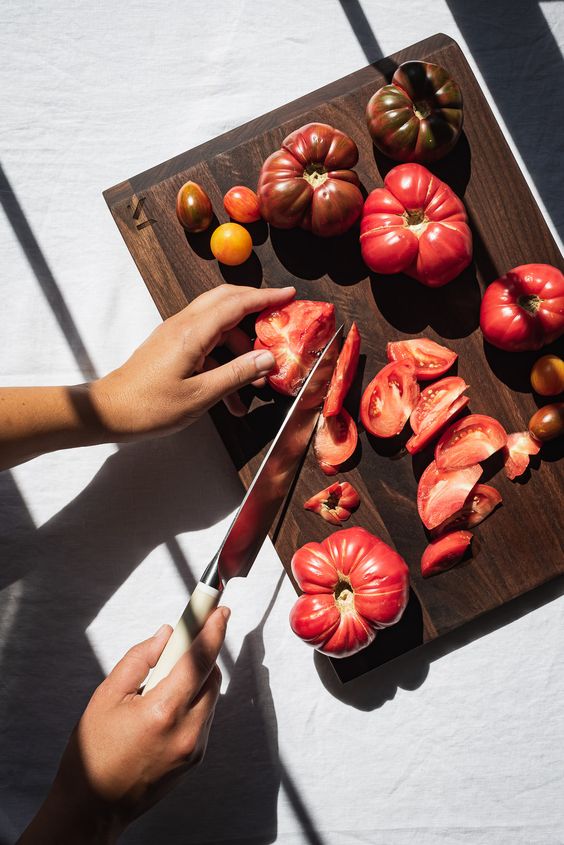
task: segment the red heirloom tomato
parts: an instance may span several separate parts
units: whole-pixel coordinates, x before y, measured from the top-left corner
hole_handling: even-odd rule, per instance
[[[212,234],[210,241],[210,247],[214,256],[219,262],[229,266],[236,266],[241,264],[250,257],[252,250],[252,239],[247,229],[237,223],[226,223],[217,227]]]
[[[231,218],[239,223],[250,223],[258,221],[261,217],[259,202],[257,194],[249,188],[245,186],[235,186],[226,193],[223,200],[224,208]]]
[[[354,141],[342,132],[328,125],[320,123],[310,123],[293,132],[285,138],[280,149],[268,157],[262,167],[257,190],[262,216],[275,227],[287,229],[299,226],[321,236],[330,236],[342,234],[350,228],[361,214],[363,199],[357,174],[351,168],[358,162],[358,150]]]
[[[393,437],[402,431],[416,404],[419,396],[419,387],[417,382],[415,364],[410,360],[402,360],[397,362],[393,362],[385,366],[368,385],[363,394],[360,409],[360,415],[364,428],[372,435],[380,437]]]
[[[461,561],[472,540],[472,534],[468,531],[460,530],[442,536],[438,539],[434,540],[426,547],[421,559],[421,572],[424,578],[448,570]]]
[[[389,361],[397,361],[403,359],[408,359],[413,361],[416,367],[416,375],[419,380],[430,380],[442,375],[449,370],[458,357],[456,353],[430,339],[422,337],[403,341],[387,343],[387,356]]]
[[[275,367],[267,377],[269,383],[278,392],[288,395],[296,395],[318,356],[335,333],[335,317],[333,304],[325,302],[316,302],[305,300],[295,300],[282,307],[264,311],[258,316],[255,326],[257,337],[254,345],[254,349],[267,348],[274,354],[276,361]]]
[[[468,529],[477,525],[487,518],[490,514],[502,501],[502,496],[496,489],[488,485],[478,483],[470,492],[462,508],[432,530],[432,536],[438,536],[456,529]]]
[[[483,471],[479,464],[462,469],[448,470],[442,470],[438,468],[434,460],[424,471],[419,482],[417,496],[417,506],[419,515],[424,525],[430,530],[437,527],[463,507],[470,492],[475,486]]]
[[[358,366],[361,338],[356,323],[353,322],[337,361],[323,408],[323,416],[328,417],[338,414],[343,406],[344,401],[353,381]]]
[[[390,170],[384,180],[385,187],[377,188],[370,193],[364,205],[360,238],[362,257],[369,268],[377,273],[390,274],[403,272],[430,287],[442,286],[454,279],[469,265],[472,257],[472,237],[463,203],[448,185],[419,164],[402,164]]]
[[[369,645],[375,638],[377,630],[397,623],[406,607],[409,593],[409,573],[403,558],[380,539],[362,528],[354,527],[335,532],[321,543],[309,542],[294,554],[291,565],[293,574],[303,594],[299,597],[290,614],[290,624],[296,634],[320,651],[333,657],[346,657]]]
[[[560,337],[564,332],[564,275],[560,270],[548,264],[527,264],[516,267],[488,286],[482,300],[480,314],[480,326],[485,339],[494,346],[507,351],[536,350]]]
[[[455,145],[460,135],[463,119],[462,96],[459,86],[441,66],[421,61],[409,61],[400,65],[394,73],[391,83],[380,88],[372,97],[367,105],[366,116],[369,131],[376,147],[391,158],[400,161],[433,162],[445,156]]]
[[[177,195],[176,206],[176,211],[177,217],[182,226],[188,231],[192,233],[197,233],[205,231],[211,224],[213,217],[213,211],[211,202],[208,196],[202,187],[198,184],[192,181],[187,181],[180,189]]]
[[[542,445],[527,432],[512,433],[508,435],[506,445],[504,448],[504,468],[507,477],[512,480],[524,473],[529,464],[529,455],[537,455]]]
[[[320,415],[317,426],[313,446],[315,455],[322,470],[326,475],[334,475],[338,472],[337,467],[351,457],[356,448],[358,440],[358,433],[356,423],[343,407],[337,416],[326,417]]]
[[[450,420],[460,412],[469,402],[469,398],[461,394],[469,387],[461,377],[451,376],[440,380],[424,389],[421,393],[418,401],[410,417],[410,424],[415,434],[406,442],[406,449],[412,454],[419,452],[430,442],[434,439]]]
[[[360,505],[360,498],[354,487],[348,482],[336,482],[313,496],[304,503],[304,508],[319,514],[323,519],[332,524],[339,525],[350,518],[351,514]]]
[[[485,460],[497,451],[505,446],[507,439],[507,434],[499,422],[493,418],[486,415],[472,414],[452,424],[442,435],[435,448],[435,461],[439,469],[459,469],[470,466]]]

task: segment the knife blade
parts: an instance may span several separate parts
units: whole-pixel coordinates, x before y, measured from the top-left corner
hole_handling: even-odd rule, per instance
[[[250,485],[215,556],[206,568],[156,665],[149,675],[142,693],[144,695],[169,673],[181,656],[189,650],[191,644],[219,602],[223,588],[232,577],[246,577],[289,491],[302,459],[306,452],[318,419],[322,403],[337,360],[343,328],[342,324],[323,350],[291,406]]]

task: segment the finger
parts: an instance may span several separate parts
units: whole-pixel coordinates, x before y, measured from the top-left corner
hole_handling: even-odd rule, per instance
[[[167,700],[172,708],[189,707],[192,701],[196,698],[209,676],[215,664],[221,647],[224,641],[227,623],[230,613],[229,609],[225,607],[218,607],[208,619],[187,653],[179,659],[167,677],[160,681],[146,696],[160,696],[163,700]]]
[[[117,664],[108,676],[105,683],[121,695],[136,693],[146,677],[151,668],[155,666],[172,632],[172,627],[164,624],[153,636],[133,646]]]
[[[235,357],[241,356],[253,348],[252,342],[248,335],[240,327],[236,327],[225,333],[223,342]],[[253,387],[258,388],[265,387],[266,379],[262,377],[255,380],[251,383]]]
[[[221,685],[221,674],[217,666],[215,666],[186,713],[179,728],[181,751],[193,766],[201,761],[205,753],[217,702],[219,697]]]
[[[238,393],[235,392],[224,397],[223,400],[230,413],[234,416],[244,416],[248,410]],[[209,355],[204,362],[203,371],[208,372],[221,366]]]
[[[219,401],[268,373],[275,366],[275,359],[271,352],[263,349],[250,352],[223,365],[209,371],[192,377],[187,383],[190,394],[190,403],[195,413],[200,414],[207,410]]]

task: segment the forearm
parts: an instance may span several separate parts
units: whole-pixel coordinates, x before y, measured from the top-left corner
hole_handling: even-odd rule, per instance
[[[89,445],[109,441],[110,436],[94,397],[94,390],[90,384],[67,387],[21,387],[0,389],[0,470],[9,468],[44,453],[60,449]]]

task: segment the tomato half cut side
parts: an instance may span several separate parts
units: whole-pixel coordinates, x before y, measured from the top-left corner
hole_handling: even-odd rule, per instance
[[[419,380],[429,380],[441,376],[451,368],[458,356],[455,352],[441,345],[430,339],[422,337],[396,342],[387,343],[387,356],[389,361],[396,361],[404,359],[412,360],[416,367],[416,375]]]
[[[395,436],[402,431],[416,404],[419,396],[419,388],[416,377],[415,364],[411,361],[404,360],[393,362],[385,366],[368,385],[363,394],[360,409],[360,417],[365,429],[372,435],[385,438]]]
[[[424,551],[421,560],[421,572],[424,578],[446,571],[460,562],[466,553],[472,541],[472,534],[468,531],[460,530],[447,534],[431,542]]]
[[[508,435],[506,444],[504,448],[504,467],[506,476],[512,480],[522,475],[526,470],[529,464],[530,456],[538,454],[541,444],[527,432],[516,432]]]
[[[356,423],[347,411],[343,408],[340,413],[336,416],[326,418],[320,415],[316,430],[313,447],[315,455],[322,470],[327,475],[334,475],[337,471],[337,467],[350,458],[356,449],[358,438],[358,433]]]
[[[458,529],[470,529],[484,521],[502,502],[502,497],[498,490],[488,485],[478,483],[470,492],[462,508],[451,516],[432,531],[432,535],[436,537]]]
[[[358,365],[361,341],[361,337],[355,322],[353,322],[338,358],[323,408],[324,417],[336,416],[341,410],[345,399],[354,379]]]
[[[414,454],[423,450],[428,444],[434,440],[451,420],[456,416],[469,404],[470,400],[468,396],[461,396],[454,401],[450,407],[443,411],[439,416],[435,415],[430,417],[430,422],[419,433],[412,436],[406,443],[406,449],[410,454]]]
[[[441,437],[435,448],[435,460],[439,469],[460,469],[484,461],[497,451],[505,446],[507,439],[507,434],[499,422],[493,418],[486,415],[472,414],[456,422],[447,429]]]
[[[339,525],[350,518],[352,512],[357,509],[360,504],[360,498],[354,487],[348,482],[336,482],[313,496],[304,503],[304,508],[318,514],[326,521],[335,525]]]
[[[424,471],[419,482],[417,494],[417,506],[419,515],[425,527],[431,530],[439,525],[463,507],[470,492],[475,486],[483,472],[482,468],[479,464],[459,470],[441,470],[434,460]]]
[[[418,401],[410,418],[410,425],[416,435],[425,427],[429,426],[447,410],[455,400],[459,398],[469,387],[463,379],[457,376],[450,376],[442,379],[430,385],[421,391]]]

